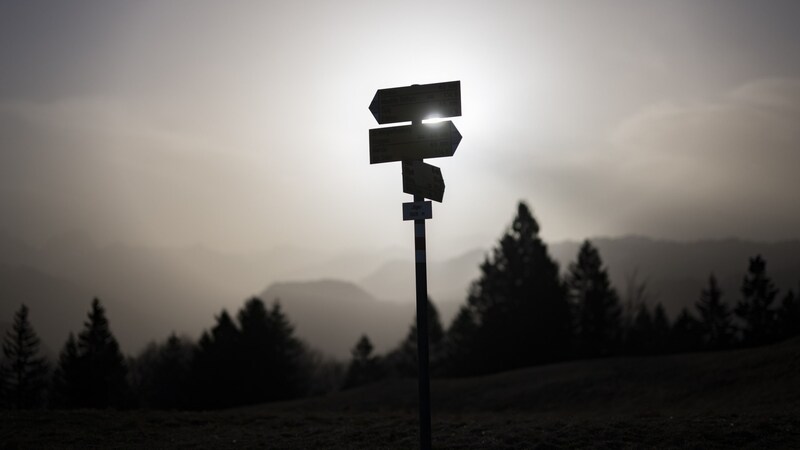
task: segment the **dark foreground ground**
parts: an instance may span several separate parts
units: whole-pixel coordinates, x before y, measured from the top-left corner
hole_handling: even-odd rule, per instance
[[[433,381],[433,443],[435,448],[723,448],[800,448],[800,339],[773,346],[749,350],[643,358],[622,358],[565,363],[469,379]],[[0,448],[413,448],[417,446],[416,387],[415,380],[396,380],[317,398],[215,412],[118,411],[88,411],[0,412]]]
[[[17,415],[9,424],[4,416],[2,448],[155,448],[414,448],[418,445],[416,415],[406,413],[266,413],[247,412],[197,413],[136,412],[112,413],[80,411]],[[435,414],[433,421],[433,444],[435,448],[691,448],[703,449],[724,448],[800,448],[800,421],[797,414],[719,415],[698,414],[664,415],[653,413],[648,415],[575,418],[506,412],[502,413],[455,413]]]

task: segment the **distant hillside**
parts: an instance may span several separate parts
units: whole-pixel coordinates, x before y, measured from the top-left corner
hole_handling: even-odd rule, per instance
[[[379,353],[397,345],[407,331],[413,319],[414,307],[413,302],[401,303],[380,302],[355,284],[340,281],[322,280],[324,281],[276,283],[267,288],[260,296],[264,301],[271,304],[275,299],[279,299],[282,306],[295,326],[298,335],[316,348],[332,356],[349,360],[350,351],[362,333],[366,333]]]
[[[458,308],[466,299],[471,282],[480,275],[479,266],[485,257],[486,251],[476,249],[444,261],[431,261],[427,264],[429,295],[439,309],[441,320],[446,327],[455,315]],[[358,282],[361,286],[376,297],[382,300],[405,303],[414,303],[416,297],[415,266],[413,260],[410,258],[388,261]]]

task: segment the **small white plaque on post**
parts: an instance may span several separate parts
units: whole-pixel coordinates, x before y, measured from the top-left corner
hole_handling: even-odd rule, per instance
[[[432,201],[422,201],[420,202],[415,202],[403,203],[403,221],[412,220],[423,220],[432,218]]]

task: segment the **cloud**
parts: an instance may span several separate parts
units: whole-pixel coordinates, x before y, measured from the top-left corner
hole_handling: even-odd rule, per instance
[[[754,80],[716,98],[679,102],[663,102],[649,106],[622,121],[611,134],[609,154],[601,163],[620,195],[627,197],[626,204],[638,211],[628,211],[628,220],[669,233],[671,225],[703,235],[727,234],[763,238],[795,237],[800,221],[800,179],[797,175],[800,157],[800,79],[775,79]]]
[[[52,102],[8,102],[0,104],[0,133],[3,150],[0,159],[4,176],[0,181],[0,209],[9,220],[3,225],[13,233],[38,239],[72,228],[87,230],[102,239],[151,240],[162,242],[182,235],[189,241],[201,241],[204,235],[220,235],[226,230],[247,228],[248,208],[240,206],[260,202],[258,194],[271,186],[253,167],[262,167],[268,155],[259,155],[248,150],[242,140],[227,139],[223,131],[202,126],[190,132],[184,124],[169,119],[181,116],[177,111],[165,111],[162,105],[134,100],[96,97],[75,97]]]

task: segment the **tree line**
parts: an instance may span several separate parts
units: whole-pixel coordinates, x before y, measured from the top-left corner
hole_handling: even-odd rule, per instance
[[[512,223],[480,266],[481,274],[472,284],[466,301],[445,331],[433,306],[429,303],[430,350],[432,374],[440,376],[471,376],[572,359],[608,357],[622,355],[653,355],[669,353],[727,349],[768,344],[800,334],[800,306],[792,289],[782,295],[767,273],[765,260],[759,255],[750,258],[736,303],[726,303],[713,273],[709,275],[707,286],[700,292],[692,310],[684,307],[672,322],[661,303],[648,304],[645,284],[632,279],[624,299],[612,285],[598,249],[588,240],[583,242],[576,257],[562,277],[556,262],[549,256],[546,245],[539,236],[539,226],[525,203],[520,203]],[[416,328],[413,324],[407,338],[394,350],[383,356],[373,354],[368,336],[362,336],[353,349],[345,386],[354,386],[395,374],[416,375]]]
[[[69,335],[53,368],[40,354],[40,342],[30,322],[28,308],[24,305],[16,312],[12,328],[6,333],[3,345],[4,358],[0,364],[0,405],[5,408],[24,409],[45,407],[54,408],[127,408],[144,407],[168,409],[214,409],[288,399],[330,390],[340,377],[341,367],[310,349],[294,335],[293,327],[277,301],[269,308],[259,297],[248,300],[233,318],[225,309],[215,318],[217,322],[196,341],[172,334],[163,342],[150,344],[136,358],[125,358],[111,330],[106,313],[99,299],[94,298],[81,333]]]
[[[526,204],[520,203],[513,221],[481,265],[479,278],[472,283],[467,299],[447,328],[443,327],[434,303],[428,301],[431,374],[450,377],[478,375],[571,359],[728,349],[767,344],[800,334],[800,308],[793,290],[782,295],[767,274],[765,260],[759,256],[751,257],[736,304],[727,304],[713,274],[695,302],[694,310],[685,309],[671,322],[662,305],[647,302],[646,285],[632,280],[624,299],[612,285],[598,249],[586,240],[563,276],[539,235],[539,226]],[[7,408],[115,408],[214,409],[288,399],[354,387],[389,377],[414,377],[417,370],[417,329],[414,317],[406,337],[385,355],[377,355],[367,335],[358,338],[348,366],[321,356],[295,336],[294,328],[277,300],[269,307],[259,298],[248,299],[234,316],[222,309],[213,326],[195,340],[173,334],[162,342],[149,344],[137,357],[123,357],[100,300],[93,299],[81,332],[69,335],[53,368],[39,353],[40,342],[28,318],[28,307],[21,305],[3,342],[3,358],[0,362],[0,406]]]

